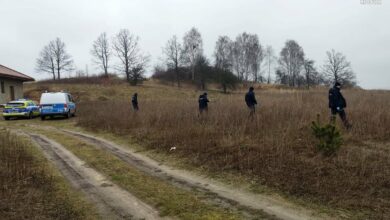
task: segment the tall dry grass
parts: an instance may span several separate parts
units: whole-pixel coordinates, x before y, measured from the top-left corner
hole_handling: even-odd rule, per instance
[[[297,91],[291,90],[265,90],[256,92],[261,104],[254,119],[248,118],[249,113],[243,100],[244,93],[223,96],[213,93],[209,94],[211,101],[208,114],[198,118],[196,96],[192,99],[184,99],[179,96],[156,99],[148,96],[146,100],[140,99],[140,111],[135,113],[131,110],[129,101],[95,101],[79,103],[78,124],[87,128],[109,131],[119,134],[131,134],[148,147],[166,152],[173,146],[177,147],[176,153],[188,159],[191,164],[203,167],[213,172],[226,171],[233,172],[248,176],[259,183],[279,189],[292,195],[328,203],[337,207],[367,211],[372,218],[390,218],[390,146],[381,143],[390,141],[390,93],[381,91],[371,92],[360,90],[350,90],[344,92],[348,102],[347,115],[354,125],[350,132],[344,131],[338,118],[338,125],[342,130],[345,143],[335,157],[324,157],[315,150],[316,141],[311,134],[310,125],[318,113],[323,122],[329,121],[329,111],[327,107],[327,91],[323,90]]]
[[[86,213],[85,206],[77,202],[76,198],[71,198],[75,194],[68,194],[67,187],[60,185],[58,178],[54,177],[48,169],[47,164],[41,158],[37,157],[35,150],[30,145],[7,132],[3,130],[0,133],[0,219],[16,220],[27,219],[31,220],[34,219],[90,219]]]

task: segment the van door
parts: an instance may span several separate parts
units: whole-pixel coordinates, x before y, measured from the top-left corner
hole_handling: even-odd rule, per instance
[[[10,86],[10,98],[11,100],[15,100],[15,95],[14,86]]]

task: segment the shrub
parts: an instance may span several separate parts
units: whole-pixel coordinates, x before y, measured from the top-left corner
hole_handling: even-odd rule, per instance
[[[325,155],[328,156],[334,155],[341,146],[342,142],[342,138],[341,134],[334,124],[329,124],[321,125],[318,114],[317,121],[312,121],[312,126],[311,126],[314,136],[320,141],[317,145],[317,149]]]

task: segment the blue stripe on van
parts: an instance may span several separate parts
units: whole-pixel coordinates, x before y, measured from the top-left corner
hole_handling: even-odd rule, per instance
[[[65,112],[64,104],[45,104],[41,106],[41,114],[46,114],[61,113],[65,113],[67,112],[69,108],[65,109],[67,110]]]

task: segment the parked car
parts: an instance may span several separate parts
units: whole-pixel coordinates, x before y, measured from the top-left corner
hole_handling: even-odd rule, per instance
[[[76,110],[76,105],[73,100],[71,94],[64,92],[44,92],[46,93],[42,93],[39,106],[40,110],[41,120],[45,120],[46,116],[51,116],[51,117],[60,115],[66,117],[66,118],[70,118],[71,116],[75,116]]]
[[[23,117],[31,119],[32,118],[40,115],[39,108],[39,107],[34,101],[30,100],[22,99],[17,100],[11,101],[6,104],[5,105],[3,111],[3,117],[5,120],[9,120],[11,118]]]

